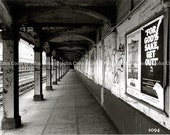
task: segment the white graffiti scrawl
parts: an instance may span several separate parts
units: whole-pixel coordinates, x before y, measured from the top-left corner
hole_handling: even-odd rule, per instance
[[[120,48],[116,51],[117,50],[113,50],[113,61],[115,62],[112,62],[116,64],[112,66],[114,66],[114,72],[112,72],[113,76],[113,84],[115,84],[115,85],[119,83],[120,79],[119,77],[121,72],[125,71],[124,70],[124,58],[125,54],[124,49],[124,44],[120,44],[119,47]]]

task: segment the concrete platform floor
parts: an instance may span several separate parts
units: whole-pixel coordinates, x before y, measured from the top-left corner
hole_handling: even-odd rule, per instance
[[[74,70],[70,70],[61,81],[60,81],[58,85],[54,85],[52,91],[43,90],[45,99],[46,100],[37,102],[33,101],[33,90],[21,96],[20,97],[20,114],[22,122],[22,127],[14,130],[10,130],[4,131],[0,130],[0,135],[43,135],[66,134],[117,134],[116,130],[113,125],[109,121],[101,107],[88,90],[84,85]],[[2,107],[0,110],[0,119],[2,119]]]

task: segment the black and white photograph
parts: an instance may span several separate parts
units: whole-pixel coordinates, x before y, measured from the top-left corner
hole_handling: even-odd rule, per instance
[[[170,0],[0,0],[0,135],[82,135],[91,135],[122,134],[126,135],[157,134],[170,134],[170,28]]]

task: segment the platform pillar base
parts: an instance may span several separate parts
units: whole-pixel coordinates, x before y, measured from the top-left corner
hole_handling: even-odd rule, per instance
[[[57,85],[57,81],[54,81],[53,84],[56,85]]]
[[[44,100],[44,99],[43,95],[34,95],[33,98],[34,101],[40,101]]]
[[[46,90],[52,90],[52,86],[46,86]]]
[[[2,130],[4,130],[15,129],[21,127],[21,117],[19,116],[16,118],[3,118],[1,124],[2,124],[1,128],[2,126]]]

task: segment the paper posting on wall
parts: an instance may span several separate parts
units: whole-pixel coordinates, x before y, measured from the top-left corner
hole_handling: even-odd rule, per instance
[[[141,47],[141,31],[139,30],[137,30],[132,33],[128,35],[127,36],[127,93],[133,96],[141,98],[140,97],[140,74],[141,76],[140,72],[141,62],[140,62],[141,57],[140,53]]]
[[[161,109],[163,109],[164,104],[163,99],[164,101],[163,79],[163,66],[164,62],[163,53],[163,45],[163,16],[161,16],[146,24],[141,31],[141,40],[142,38],[141,45],[141,62],[142,60],[141,70],[142,74],[141,75],[141,93],[143,93],[143,96],[144,100],[155,106],[156,106]]]
[[[126,39],[127,41],[127,93],[148,103],[158,108],[163,110],[164,108],[164,99],[163,78],[163,73],[164,75],[163,67],[164,62],[163,53],[164,55],[163,46],[164,46],[163,39],[163,15],[147,23],[138,29],[131,33],[127,35]]]

